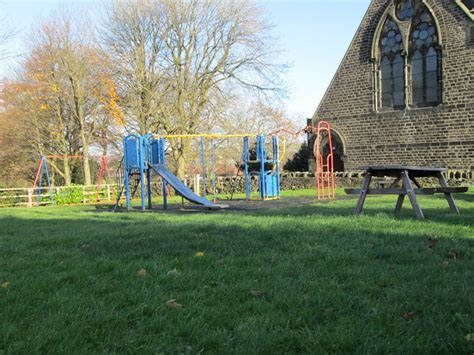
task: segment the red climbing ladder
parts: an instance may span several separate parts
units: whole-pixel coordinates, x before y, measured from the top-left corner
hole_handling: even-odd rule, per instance
[[[332,143],[331,128],[329,123],[324,121],[319,121],[317,128],[315,157],[316,159],[316,178],[317,196],[318,200],[331,199],[335,199],[335,188],[334,165],[333,147]],[[327,137],[328,153],[326,157],[322,152],[323,144],[322,146],[323,140]]]

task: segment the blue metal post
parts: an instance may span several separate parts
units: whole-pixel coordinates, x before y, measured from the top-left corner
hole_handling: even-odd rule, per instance
[[[211,174],[212,179],[213,199],[215,203],[216,197],[216,176],[215,157],[215,144],[214,140],[211,139],[211,164],[212,176]]]
[[[123,140],[124,152],[123,166],[124,172],[124,182],[126,201],[126,206],[127,210],[131,210],[131,198],[130,194],[129,177],[128,160],[127,155],[127,151],[126,147],[127,137]]]
[[[279,158],[279,143],[278,136],[273,136],[272,140],[273,144],[273,157],[275,166],[276,166],[275,170],[277,189],[277,195],[279,198],[280,194],[281,183],[280,178],[280,168],[279,163],[280,165]]]
[[[46,161],[44,157],[42,157],[41,160],[41,166],[39,182],[37,196],[37,205],[39,206],[41,201],[42,183],[43,177],[43,173],[45,161]]]
[[[52,190],[51,186],[51,182],[46,158],[43,155],[41,158],[41,167],[39,181],[37,197],[37,205],[40,205],[41,201],[41,197],[43,180],[43,174],[46,173],[46,177],[49,190],[50,194],[50,201],[52,206],[54,206],[54,202]]]
[[[152,210],[152,198],[151,179],[151,170],[149,166],[148,166],[146,170],[147,186],[148,207],[148,209]]]
[[[45,158],[44,164],[44,166],[43,164],[46,174],[47,182],[50,193],[50,197],[51,205],[54,206],[54,202],[52,189],[51,184],[51,179],[50,179],[48,167],[46,159]]]
[[[144,142],[144,138],[140,135],[139,142],[139,162],[141,193],[141,206],[143,211],[146,210],[145,198],[145,159]]]
[[[160,138],[159,143],[159,163],[162,164],[166,166],[166,161],[165,146],[165,142],[164,138]],[[167,185],[165,180],[163,178],[163,205],[164,209],[167,209]]]
[[[202,172],[202,176],[203,194],[201,194],[205,197],[207,193],[206,192],[206,171],[205,152],[205,138],[203,137],[201,137],[201,158]]]
[[[244,163],[245,184],[245,188],[246,198],[248,200],[250,200],[251,194],[251,182],[249,174],[249,165],[248,167],[249,161],[249,137],[244,137],[243,140],[243,152],[242,156]]]
[[[266,140],[265,136],[261,135],[260,135],[258,136],[257,137],[257,160],[259,161],[260,167],[259,175],[260,197],[261,199],[265,199],[267,195],[266,192],[266,176],[265,169],[266,155],[266,151],[265,146]]]
[[[151,143],[153,138],[153,134],[148,134],[144,136],[144,141],[143,139],[144,144],[145,160],[144,164],[146,173],[146,187],[147,193],[148,209],[152,210],[152,200],[151,177],[152,156],[151,147]]]

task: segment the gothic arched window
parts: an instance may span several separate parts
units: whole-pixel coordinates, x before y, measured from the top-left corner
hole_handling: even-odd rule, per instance
[[[410,57],[412,84],[412,102],[414,106],[432,106],[441,103],[441,71],[440,54],[437,29],[433,18],[423,6],[413,19],[411,27],[409,53]]]
[[[380,72],[381,94],[380,104],[382,108],[392,108],[399,109],[405,107],[405,61],[403,55],[403,44],[402,35],[397,24],[392,18],[388,17],[384,25],[380,38],[379,46],[380,56]]]

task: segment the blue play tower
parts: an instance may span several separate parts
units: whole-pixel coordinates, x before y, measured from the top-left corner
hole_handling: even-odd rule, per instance
[[[133,134],[125,137],[123,143],[124,154],[123,163],[123,184],[117,199],[117,207],[123,191],[125,194],[127,210],[131,210],[131,198],[140,188],[141,210],[152,209],[152,199],[151,178],[153,173],[159,174],[163,181],[163,206],[167,209],[167,189],[170,185],[179,195],[191,202],[202,205],[210,209],[220,209],[227,206],[217,205],[196,194],[170,171],[166,168],[166,139],[171,139],[177,136],[163,136],[148,134],[142,136]],[[201,160],[203,171],[203,188],[205,192],[206,170],[205,139],[243,137],[243,152],[242,156],[245,178],[245,190],[247,201],[251,196],[251,174],[258,175],[258,184],[259,196],[261,200],[274,199],[280,197],[280,177],[278,137],[272,135],[271,140],[272,153],[271,157],[267,156],[267,136],[263,135],[189,135],[188,138],[201,137]],[[251,160],[250,147],[250,138],[255,138],[256,160]],[[214,170],[215,145],[212,139],[210,156],[211,162],[210,166]],[[211,176],[214,191],[216,184],[216,175],[214,171]],[[250,172],[249,164],[259,167],[257,172]],[[269,164],[273,169],[266,169]]]

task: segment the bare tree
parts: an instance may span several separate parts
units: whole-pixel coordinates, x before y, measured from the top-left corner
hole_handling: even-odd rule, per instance
[[[266,92],[278,93],[282,91],[281,73],[285,66],[271,63],[275,55],[269,26],[264,18],[262,9],[252,0],[188,0],[117,0],[110,10],[106,25],[105,43],[112,56],[116,56],[116,74],[121,80],[124,96],[128,97],[127,106],[138,124],[140,132],[153,130],[169,134],[192,134],[197,132],[211,116],[210,112],[216,107],[213,103],[229,95],[228,89],[236,86],[259,93]],[[171,151],[176,162],[178,176],[183,177],[185,173],[185,163],[189,148],[188,140],[178,139],[171,142]]]
[[[57,97],[58,103],[63,102],[67,105],[69,118],[76,126],[78,138],[80,143],[84,176],[84,183],[89,186],[92,182],[90,164],[90,148],[96,138],[96,132],[100,115],[100,111],[103,107],[100,94],[105,90],[101,87],[106,81],[98,79],[106,72],[107,56],[97,48],[91,24],[87,21],[87,17],[83,16],[81,21],[73,21],[68,13],[61,12],[52,16],[50,20],[42,25],[40,30],[35,37],[33,44],[35,48],[42,48],[46,45],[53,47],[54,61],[49,63],[53,68],[52,73],[56,72],[55,77],[58,92]]]
[[[83,155],[81,161],[85,184],[91,184],[90,153],[94,144],[99,145],[106,153],[108,142],[116,137],[111,137],[112,127],[117,121],[123,121],[122,113],[118,106],[115,84],[111,78],[107,56],[95,44],[93,34],[87,31],[91,26],[73,22],[65,12],[54,15],[34,29],[28,38],[28,52],[20,67],[19,73],[6,82],[2,91],[3,107],[5,117],[16,118],[24,126],[17,134],[30,142],[29,149],[37,154],[66,156]],[[72,183],[72,161],[66,157],[59,161],[50,161],[54,171],[63,178],[66,185]]]
[[[1,13],[0,18],[0,60],[3,60],[7,58],[11,54],[7,47],[8,42],[15,36],[15,32],[10,24],[6,15]],[[2,4],[0,1],[0,6],[1,8]]]
[[[119,0],[112,3],[103,27],[101,31],[105,48],[109,55],[113,64],[113,71],[118,93],[121,98],[120,104],[123,108],[128,119],[127,123],[129,130],[145,134],[157,127],[157,96],[162,87],[161,82],[163,75],[159,57],[163,46],[161,22],[156,20],[152,13],[156,2],[149,0],[136,1],[132,0]]]

